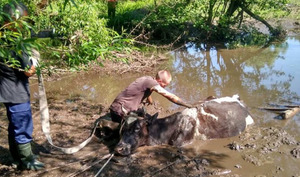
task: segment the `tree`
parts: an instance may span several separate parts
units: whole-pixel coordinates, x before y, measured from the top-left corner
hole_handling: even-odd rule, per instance
[[[32,25],[27,14],[27,8],[21,3],[15,2],[17,1],[13,1],[7,4],[6,4],[5,8],[1,8],[0,15],[3,17],[0,21],[1,26],[0,29],[0,53],[1,63],[10,65],[12,67],[18,67],[19,63],[14,59],[12,51],[16,51],[14,52],[22,58],[22,52],[30,53],[31,49],[39,47],[34,38],[31,38],[31,33]],[[6,10],[8,5],[14,10],[19,13],[15,16],[11,16]]]
[[[228,0],[230,1],[224,0],[210,0],[209,3],[209,15],[207,21],[211,26],[213,16],[218,17],[216,14],[220,14],[218,24],[218,28],[221,29],[226,29],[230,27],[230,26],[234,24],[241,23],[241,20],[243,20],[242,15],[243,17],[243,12],[247,13],[249,16],[261,22],[265,25],[266,25],[272,35],[278,35],[279,31],[277,30],[264,19],[260,16],[254,12],[255,8],[262,9],[271,8],[281,8],[286,4],[286,0],[263,1],[261,0]],[[214,15],[213,13],[213,9],[215,9]],[[242,18],[237,18],[240,17]]]

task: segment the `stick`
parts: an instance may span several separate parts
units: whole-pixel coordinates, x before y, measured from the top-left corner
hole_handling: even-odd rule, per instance
[[[93,166],[99,163],[110,156],[112,154],[108,154],[104,156],[99,160],[93,163],[89,166],[83,169],[73,173],[67,176],[69,177],[73,177],[77,176],[77,175],[82,173],[83,172],[87,170]]]
[[[107,161],[97,173],[95,176],[96,177],[101,173],[104,168],[108,163],[114,155],[114,152],[113,155],[112,153],[110,157]]]
[[[175,161],[163,167],[156,171],[151,174],[147,174],[142,177],[146,177],[151,176],[149,177],[153,176],[159,172],[175,164],[179,162],[179,160],[175,160]]]

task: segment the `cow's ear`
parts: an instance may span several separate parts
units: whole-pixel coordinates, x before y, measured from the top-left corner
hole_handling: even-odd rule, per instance
[[[130,125],[138,119],[138,118],[133,116],[129,116],[125,118],[125,121],[126,125],[130,126],[128,125]]]
[[[147,124],[152,124],[153,121],[157,119],[158,115],[158,112],[156,113],[152,116],[149,118],[147,122],[149,123]]]

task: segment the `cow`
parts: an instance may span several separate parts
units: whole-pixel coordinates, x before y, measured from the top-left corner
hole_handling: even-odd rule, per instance
[[[166,144],[177,146],[183,146],[192,142],[196,138],[204,140],[210,139],[231,137],[239,134],[244,131],[246,127],[254,123],[253,119],[244,104],[240,100],[238,94],[231,97],[213,98],[214,99],[204,101],[198,104],[193,108],[187,108],[182,111],[163,118],[157,119],[158,115],[157,113],[149,118],[129,117],[121,127],[121,136],[119,142],[114,149],[117,154],[122,155],[129,155],[135,151],[138,147],[146,145],[148,146]]]

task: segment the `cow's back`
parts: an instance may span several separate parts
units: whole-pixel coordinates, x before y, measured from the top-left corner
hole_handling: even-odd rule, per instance
[[[217,138],[223,138],[235,136],[239,134],[244,131],[247,125],[246,120],[248,119],[252,119],[245,105],[238,100],[237,97],[222,97],[224,98],[215,99],[203,102],[199,108],[198,106],[198,116],[200,123],[198,130],[201,135],[208,139]]]
[[[197,124],[197,110],[194,108],[190,109],[187,109],[181,112],[178,112],[165,118],[160,119],[156,119],[149,128],[149,133],[150,141],[149,145],[163,144],[167,144],[171,145],[180,146],[188,144],[192,142],[194,138]]]

